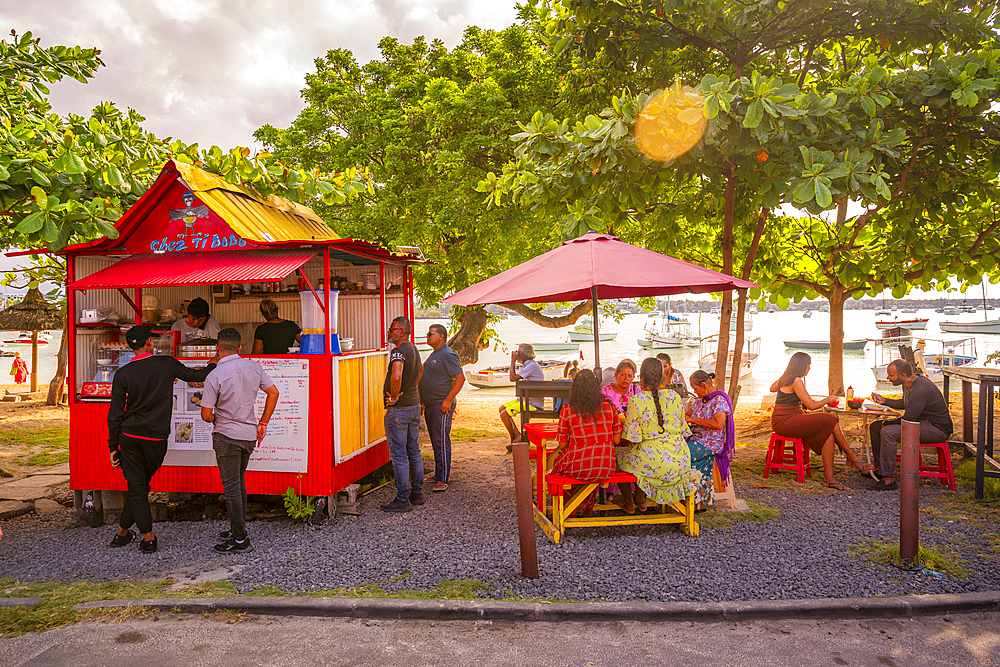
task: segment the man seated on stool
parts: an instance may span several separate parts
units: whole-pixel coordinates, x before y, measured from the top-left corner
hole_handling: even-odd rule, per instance
[[[509,373],[509,381],[515,383],[519,380],[544,381],[544,376],[540,366],[535,360],[535,355],[532,345],[525,343],[521,343],[516,351],[512,351]],[[521,442],[521,434],[519,426],[512,420],[520,414],[520,400],[516,398],[501,405],[499,411],[500,419],[510,435],[512,445]],[[528,406],[529,410],[535,410],[541,408],[543,404],[543,399],[531,399]],[[522,365],[520,372],[515,372],[515,367],[519,361]]]
[[[920,443],[946,442],[953,431],[953,423],[945,400],[940,390],[925,376],[915,374],[911,365],[906,360],[896,359],[887,365],[887,378],[895,386],[903,385],[903,399],[889,399],[877,394],[872,394],[872,398],[876,403],[905,411],[901,419],[882,420],[872,423],[869,428],[873,455],[878,462],[881,481],[868,484],[870,490],[893,490],[898,488],[894,478],[897,451],[901,436],[901,420],[920,422]]]

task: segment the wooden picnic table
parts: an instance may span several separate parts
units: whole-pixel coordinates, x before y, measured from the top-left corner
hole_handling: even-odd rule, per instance
[[[1000,464],[993,458],[994,454],[993,440],[994,436],[994,390],[1000,386],[1000,369],[960,367],[943,367],[942,371],[944,378],[944,397],[948,402],[950,379],[954,378],[962,382],[962,442],[966,449],[976,455],[976,470],[975,495],[976,499],[982,499],[984,492],[984,479],[987,477],[1000,479]],[[973,428],[972,383],[979,383],[978,429],[974,440],[972,434]],[[988,462],[995,470],[985,469]]]
[[[837,414],[838,418],[842,415],[861,419],[862,423],[864,451],[867,463],[873,464],[869,428],[870,422],[879,419],[899,417],[903,412],[886,406],[880,408],[862,407],[858,409],[853,409],[848,406],[846,397],[838,397],[840,401],[837,406],[823,406],[825,411]],[[876,470],[869,473],[874,479],[878,479],[876,473],[878,467],[876,463]]]

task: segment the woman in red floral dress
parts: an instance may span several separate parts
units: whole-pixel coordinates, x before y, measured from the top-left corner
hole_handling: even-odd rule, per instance
[[[557,440],[559,444],[551,472],[569,476],[584,482],[601,482],[616,472],[615,446],[621,439],[622,424],[617,411],[602,395],[599,381],[591,370],[585,369],[578,372],[574,378],[568,403],[560,412]],[[596,489],[580,507],[580,513],[590,512],[596,499]]]

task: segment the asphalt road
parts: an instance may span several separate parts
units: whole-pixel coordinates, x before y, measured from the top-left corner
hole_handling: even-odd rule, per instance
[[[201,667],[351,665],[375,667],[437,665],[568,665],[621,667],[627,665],[798,667],[804,665],[867,665],[897,667],[927,665],[994,666],[1000,664],[1000,613],[907,619],[855,620],[822,622],[802,620],[704,624],[686,622],[657,624],[636,622],[576,623],[465,621],[436,622],[264,616],[235,620],[231,615],[201,616],[171,614],[122,622],[85,622],[41,634],[0,640],[0,664],[7,666],[184,666]]]

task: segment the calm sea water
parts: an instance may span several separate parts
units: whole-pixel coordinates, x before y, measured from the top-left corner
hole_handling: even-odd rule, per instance
[[[768,393],[771,383],[781,375],[793,351],[784,346],[784,340],[829,340],[829,313],[814,312],[812,318],[803,318],[801,312],[778,312],[773,314],[761,313],[753,316],[753,328],[747,336],[761,338],[760,358],[751,376],[741,380],[743,397],[760,397]],[[618,333],[615,341],[600,341],[601,366],[614,366],[624,357],[638,362],[661,351],[670,354],[674,364],[686,377],[698,367],[700,349],[694,348],[649,351],[640,349],[636,340],[644,336],[643,328],[653,320],[642,314],[629,314],[619,323],[602,321],[602,329]],[[510,347],[522,343],[566,342],[571,327],[560,329],[544,328],[518,316],[499,323],[496,328],[505,346],[499,351],[487,350],[481,351],[479,362],[464,367],[468,370],[509,363]],[[872,369],[875,364],[875,344],[869,343],[864,353],[844,353],[844,381],[858,393],[869,393],[877,388]],[[914,314],[893,313],[901,319],[916,317],[930,318],[927,329],[913,334],[927,340],[927,354],[939,351],[937,340],[956,340],[962,335],[942,333],[936,323],[940,321],[982,321],[983,313],[948,316],[925,310]],[[845,340],[881,337],[881,331],[876,328],[875,321],[890,318],[876,316],[874,310],[844,311]],[[811,351],[812,369],[805,382],[811,393],[818,395],[826,394],[830,353]],[[719,332],[719,316],[706,314],[688,314],[694,333],[706,336]],[[979,361],[976,365],[982,366],[986,355],[1000,349],[1000,335],[980,335],[975,337]],[[581,343],[585,367],[594,366],[594,348],[592,343]],[[417,320],[415,332],[420,335],[426,332],[426,326],[437,320]],[[481,390],[465,385],[464,392],[500,392],[505,390]],[[991,319],[999,316],[990,311]],[[566,358],[560,355],[549,358]],[[439,321],[447,327],[447,321]]]
[[[48,331],[52,336],[47,345],[38,345],[38,380],[40,384],[47,384],[54,375],[57,368],[57,356],[62,336],[62,330]],[[16,351],[21,353],[22,358],[26,360],[30,372],[31,360],[31,345],[12,345],[3,347],[5,353],[11,354]],[[9,375],[10,366],[13,360],[12,356],[0,357],[0,377],[4,378],[0,383],[5,384],[12,384],[13,380]],[[0,331],[0,341],[13,339],[17,337],[18,331]]]

